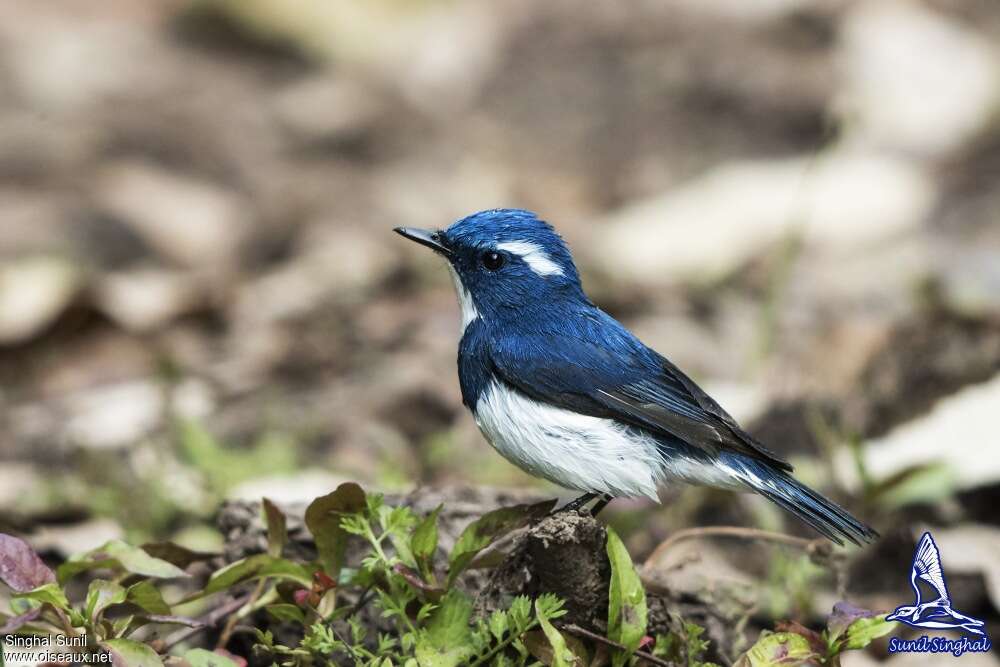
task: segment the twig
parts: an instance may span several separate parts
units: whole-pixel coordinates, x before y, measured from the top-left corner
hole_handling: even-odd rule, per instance
[[[680,541],[698,537],[723,536],[774,542],[798,548],[809,552],[816,541],[775,532],[752,528],[729,526],[715,526],[681,530],[662,542],[656,548],[643,564],[643,572],[649,572],[661,558],[663,554]]]
[[[263,592],[267,579],[262,577],[259,581],[244,605],[229,617],[221,633],[216,645],[217,649],[225,648],[241,616],[238,612],[244,608],[252,608]]]
[[[165,652],[205,629],[215,626],[219,621],[242,608],[250,599],[250,595],[246,595],[219,606],[214,609],[200,619],[201,627],[185,628],[169,636],[164,640],[162,652]]]
[[[345,616],[347,617],[352,616],[360,612],[367,603],[373,596],[372,591],[374,587],[374,584],[369,584],[362,592],[357,601],[353,606],[352,610]]]
[[[563,631],[594,641],[598,642],[610,647],[620,650],[628,651],[626,646],[595,633],[573,624],[556,626]],[[639,650],[635,650],[633,655],[643,660],[659,667],[677,667],[675,663],[672,663],[656,657],[645,651]]]

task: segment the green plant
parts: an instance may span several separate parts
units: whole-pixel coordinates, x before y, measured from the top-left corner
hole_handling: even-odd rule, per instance
[[[463,571],[488,564],[482,553],[499,538],[550,513],[552,502],[503,508],[487,513],[466,527],[447,554],[438,546],[440,507],[420,517],[407,507],[394,507],[350,482],[309,504],[304,519],[317,547],[315,560],[289,559],[287,519],[278,507],[264,499],[263,512],[267,528],[267,550],[219,568],[198,583],[188,570],[195,562],[207,563],[214,555],[196,553],[167,542],[136,547],[117,540],[66,561],[53,572],[22,539],[0,534],[0,579],[11,591],[10,614],[0,614],[0,632],[59,635],[78,638],[77,652],[105,651],[124,667],[234,667],[239,662],[223,650],[241,620],[254,625],[253,664],[304,667],[345,664],[360,667],[605,667],[669,664],[704,667],[709,645],[700,626],[681,620],[682,632],[649,638],[646,592],[623,541],[609,528],[606,548],[611,570],[607,631],[604,635],[562,623],[563,602],[550,594],[516,597],[486,616],[473,618],[473,600],[459,583]],[[790,622],[766,633],[739,660],[740,667],[805,664],[809,661],[837,665],[842,652],[863,647],[892,627],[880,616],[840,603],[821,634]],[[189,646],[192,638],[210,624],[219,648],[214,652]],[[199,607],[212,609],[198,620],[181,615],[179,611]],[[169,626],[182,626],[161,640],[159,632]]]

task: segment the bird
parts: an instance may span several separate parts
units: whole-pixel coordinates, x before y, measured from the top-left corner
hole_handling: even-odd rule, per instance
[[[568,246],[554,228],[531,211],[503,207],[477,212],[438,230],[398,227],[393,231],[443,256],[454,283],[461,311],[461,336],[458,348],[458,372],[463,404],[470,410],[483,436],[503,457],[530,474],[583,494],[563,508],[578,510],[595,501],[590,512],[596,516],[613,498],[646,496],[658,502],[658,487],[675,482],[759,493],[839,545],[844,538],[858,545],[875,540],[877,532],[790,475],[793,468],[750,435],[713,399],[669,360],[650,348],[587,297]]]
[[[915,601],[913,605],[901,605],[885,618],[889,621],[897,621],[916,627],[939,629],[963,629],[973,634],[984,635],[984,621],[967,616],[952,609],[952,602],[946,586],[939,550],[930,533],[925,531],[918,543],[912,564],[910,582],[915,594]],[[939,596],[923,603],[919,580],[929,584]]]

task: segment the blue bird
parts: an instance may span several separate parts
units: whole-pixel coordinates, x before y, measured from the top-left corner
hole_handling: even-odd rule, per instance
[[[577,509],[596,499],[592,512],[596,515],[612,498],[645,496],[657,500],[657,488],[668,480],[759,493],[841,545],[841,536],[857,544],[873,540],[878,534],[840,507],[791,477],[792,468],[744,431],[730,415],[672,363],[646,345],[587,298],[568,247],[552,227],[527,210],[495,209],[467,216],[443,231],[397,228],[398,234],[434,250],[447,260],[460,302],[462,325],[458,362],[462,398],[486,439],[502,456],[529,473],[585,494],[569,505]]]

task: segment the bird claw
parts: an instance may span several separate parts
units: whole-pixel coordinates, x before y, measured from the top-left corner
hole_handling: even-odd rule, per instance
[[[552,514],[557,514],[565,512],[578,512],[584,509],[587,504],[597,499],[597,502],[590,508],[589,513],[591,517],[596,517],[613,498],[607,494],[600,494],[588,492],[569,502],[560,508],[553,511]]]

